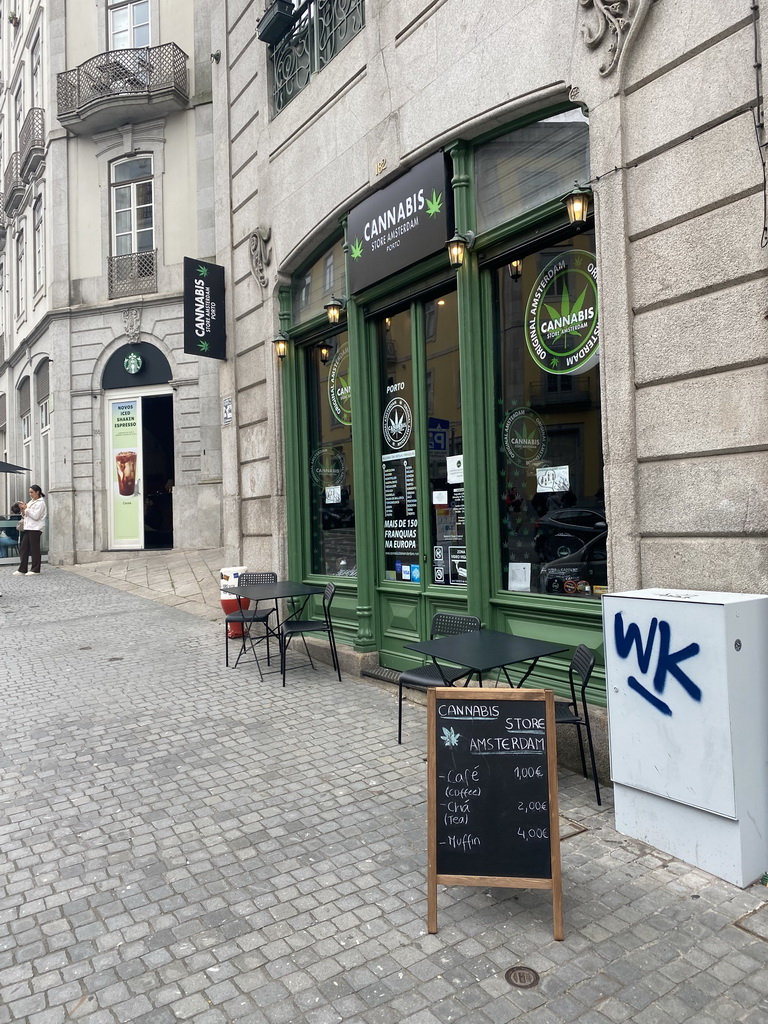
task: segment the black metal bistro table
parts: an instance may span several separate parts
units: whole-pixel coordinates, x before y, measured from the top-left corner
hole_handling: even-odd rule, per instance
[[[507,665],[531,661],[531,663],[517,684],[520,688],[534,669],[539,658],[560,653],[569,649],[567,645],[513,635],[490,629],[480,629],[432,640],[407,644],[406,648],[431,656],[436,666],[440,669],[438,659],[465,667],[478,675],[479,685],[482,685],[483,674],[495,669],[501,669],[511,687],[513,683],[507,672]]]
[[[279,600],[303,599],[300,604],[284,620],[300,617],[309,598],[314,595],[322,594],[325,587],[296,581],[285,580],[276,582],[250,585],[233,585],[220,588],[238,597],[238,603],[242,612],[241,599],[248,599],[257,605],[261,601],[274,601],[275,608],[276,624],[274,628],[269,626],[268,622],[264,623],[267,637],[275,637],[280,648],[281,641],[280,634]],[[243,631],[243,646],[238,659],[245,652],[248,630]],[[251,642],[254,655],[256,657],[252,637]]]

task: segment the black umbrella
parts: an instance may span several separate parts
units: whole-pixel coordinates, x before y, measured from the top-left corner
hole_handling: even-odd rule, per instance
[[[30,470],[26,467],[17,466],[0,460],[0,472],[7,473],[22,473]]]

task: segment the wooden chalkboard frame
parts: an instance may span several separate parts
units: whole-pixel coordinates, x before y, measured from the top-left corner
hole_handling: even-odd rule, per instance
[[[546,690],[511,690],[443,687],[430,689],[428,695],[428,870],[427,888],[428,908],[428,933],[437,933],[437,884],[454,885],[523,888],[550,890],[552,894],[554,939],[562,940],[564,936],[560,850],[555,710],[553,692]],[[438,784],[437,703],[442,700],[494,704],[500,702],[541,702],[544,706],[544,735],[547,770],[550,869],[548,877],[523,877],[471,874],[438,874]],[[510,793],[514,796],[515,781],[509,778]]]

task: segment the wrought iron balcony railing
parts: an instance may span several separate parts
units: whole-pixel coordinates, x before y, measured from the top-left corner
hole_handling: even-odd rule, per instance
[[[157,249],[143,252],[109,257],[108,264],[109,299],[140,294],[157,293]]]
[[[30,109],[23,123],[20,135],[20,170],[22,178],[28,183],[44,158],[45,151],[44,109],[35,107]]]
[[[0,251],[4,250],[7,234],[7,223],[4,208],[4,193],[0,192]],[[2,330],[2,324],[0,321],[0,330]]]
[[[130,112],[142,119],[158,116],[185,105],[188,100],[187,56],[174,42],[152,47],[114,50],[99,54],[72,70],[57,75],[58,120],[68,129],[75,132],[96,130],[110,123],[109,110],[113,111],[111,119],[130,117]]]
[[[306,0],[296,11],[293,28],[279,43],[270,48],[269,57],[272,104],[272,117],[280,112],[309,82],[312,74],[323,69],[365,26],[365,0]]]
[[[25,186],[20,173],[20,161],[19,152],[13,152],[5,169],[3,184],[3,208],[8,218],[16,215],[23,201]]]

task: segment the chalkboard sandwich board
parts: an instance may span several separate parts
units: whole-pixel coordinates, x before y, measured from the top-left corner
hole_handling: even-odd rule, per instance
[[[553,693],[542,690],[490,691],[484,688],[436,688],[428,691],[428,932],[437,932],[437,885],[491,886],[552,890],[554,939],[563,940],[562,894],[560,864],[556,742]]]

